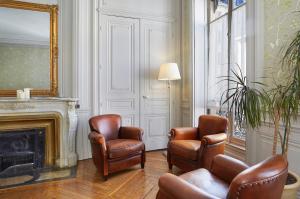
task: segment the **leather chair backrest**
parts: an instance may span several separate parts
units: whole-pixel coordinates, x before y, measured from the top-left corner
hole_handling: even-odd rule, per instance
[[[198,126],[199,135],[199,139],[202,139],[203,136],[214,134],[222,133],[226,132],[228,121],[225,117],[223,117],[215,115],[203,115],[199,117]]]
[[[118,139],[118,136],[121,125],[121,115],[109,114],[107,115],[101,115],[93,117],[89,120],[89,123],[91,131],[95,131],[100,133],[105,137],[106,141],[117,139]]]
[[[286,160],[281,155],[277,155],[269,158],[264,161],[245,170],[238,175],[234,178],[230,185],[229,190],[227,197],[229,199],[234,199],[238,198],[245,199],[251,198],[262,199],[270,198],[275,199],[280,199],[286,180],[288,172],[288,164]]]

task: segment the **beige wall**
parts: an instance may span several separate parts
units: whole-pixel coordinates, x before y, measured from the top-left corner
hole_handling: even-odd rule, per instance
[[[291,40],[294,36],[297,30],[300,30],[300,13],[295,13],[296,10],[300,10],[300,0],[265,0],[264,3],[265,22],[264,27],[264,44],[265,52],[264,54],[265,72],[264,74],[266,77],[271,76],[271,78],[267,80],[268,83],[272,82],[272,78],[276,79],[276,83],[277,82],[284,79],[280,70],[281,66],[280,61],[283,56],[284,47],[289,44]]]
[[[262,35],[264,42],[263,49],[258,49],[257,51],[261,51],[263,58],[263,62],[256,66],[256,71],[261,69],[257,67],[261,65],[264,70],[264,76],[271,76],[271,73],[277,83],[284,82],[285,76],[278,72],[281,67],[280,61],[283,55],[284,49],[291,41],[296,32],[300,30],[300,13],[295,13],[296,10],[300,10],[300,0],[263,0],[263,9],[261,15],[256,19],[257,23],[261,23],[264,21],[262,28]],[[264,159],[272,154],[273,138],[273,132],[274,132],[272,123],[268,124],[268,123],[260,128],[255,130],[256,133],[250,134],[248,135],[254,139],[247,139],[247,156],[249,157],[253,156],[255,160],[253,163]],[[298,120],[292,123],[292,131],[290,137],[288,158],[289,162],[289,169],[299,174],[300,174],[300,161],[299,157],[300,149],[300,117]],[[274,80],[270,79],[266,83],[270,83]],[[280,153],[280,147],[278,144],[278,153]],[[259,42],[262,38],[258,38]],[[262,61],[258,60],[256,61],[260,62]],[[268,85],[272,87],[272,84]]]

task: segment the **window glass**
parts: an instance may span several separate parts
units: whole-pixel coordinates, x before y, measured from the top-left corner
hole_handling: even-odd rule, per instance
[[[242,73],[245,78],[246,74],[246,8],[247,7],[243,6],[239,8],[234,10],[232,14],[232,22],[231,43],[231,69],[237,71],[241,70]],[[240,139],[245,139],[245,129],[240,129],[233,121],[233,129],[232,136],[237,138]],[[235,85],[230,85],[233,86]]]
[[[228,17],[226,16],[217,20],[210,24],[210,34],[209,36],[210,40],[209,47],[210,45],[209,58],[209,69],[208,74],[209,72],[208,91],[208,102],[210,107],[218,107],[219,105],[222,93],[227,87],[227,82],[222,80],[221,76],[228,76],[228,64],[227,57],[228,45],[227,30],[228,20],[227,22]]]
[[[241,68],[244,77],[246,74],[246,5],[245,7],[246,0],[232,0],[233,4],[231,30],[231,42],[230,40],[231,47],[230,64],[229,66],[228,55],[228,4],[229,0],[212,0],[210,5],[211,15],[210,14],[211,19],[209,25],[209,57],[208,80],[208,107],[211,111],[211,113],[217,113],[223,115],[227,115],[227,110],[223,110],[219,111],[220,103],[222,95],[226,91],[228,87],[231,88],[236,85],[233,85],[227,81],[224,81],[224,76],[228,76],[231,70],[240,71]],[[239,140],[245,140],[245,129],[240,129],[236,124],[234,116],[229,116],[230,127],[230,137]],[[226,105],[221,106],[225,109]],[[223,102],[225,97],[226,93],[223,97]]]
[[[231,61],[232,65],[231,67],[236,70],[237,70],[239,66],[241,68],[244,75],[246,75],[246,7],[244,6],[240,8],[233,11],[232,16],[232,21],[231,42]]]
[[[233,0],[233,8],[239,7],[240,6],[246,3],[246,0]]]
[[[210,17],[210,21],[213,21],[223,16],[228,13],[228,0],[212,0],[210,4],[210,11],[211,15]]]

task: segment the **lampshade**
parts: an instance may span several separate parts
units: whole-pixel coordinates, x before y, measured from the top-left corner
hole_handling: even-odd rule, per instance
[[[160,66],[159,77],[158,75],[158,80],[177,80],[181,79],[180,73],[179,72],[178,65],[175,63],[165,63],[167,64],[163,64]]]

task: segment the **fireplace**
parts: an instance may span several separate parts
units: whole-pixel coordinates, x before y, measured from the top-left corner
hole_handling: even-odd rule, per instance
[[[28,144],[29,141],[37,140],[35,148],[38,152],[34,157],[34,162],[39,168],[44,167],[57,167],[56,162],[59,157],[60,149],[59,151],[60,135],[60,118],[58,114],[40,114],[38,115],[28,115],[12,116],[0,117],[0,136],[4,136],[6,140],[7,139],[14,141],[17,136],[21,136],[23,142],[14,142],[14,145],[22,145],[18,147],[23,147]],[[29,155],[28,151],[27,153],[23,154],[24,156]],[[30,145],[32,152],[33,150],[32,145]],[[0,142],[4,139],[0,137]],[[43,161],[40,160],[43,155]],[[3,146],[5,142],[1,144]],[[0,145],[0,150],[2,150]]]
[[[22,130],[14,131],[0,131],[0,178],[4,178],[25,175],[29,175],[33,176],[33,179],[37,177],[40,169],[44,168],[45,156],[45,128],[37,128],[35,129]]]
[[[75,149],[75,141],[77,126],[77,118],[76,109],[77,99],[63,98],[56,98],[50,97],[48,98],[33,98],[29,100],[18,100],[14,98],[0,98],[0,141],[7,139],[8,141],[0,142],[0,153],[0,189],[21,185],[41,182],[54,179],[59,179],[72,176],[76,174],[77,156]],[[3,145],[8,143],[15,146],[9,149]],[[33,176],[39,174],[37,178],[29,183],[27,183]],[[20,142],[14,142],[17,140],[23,140]]]

